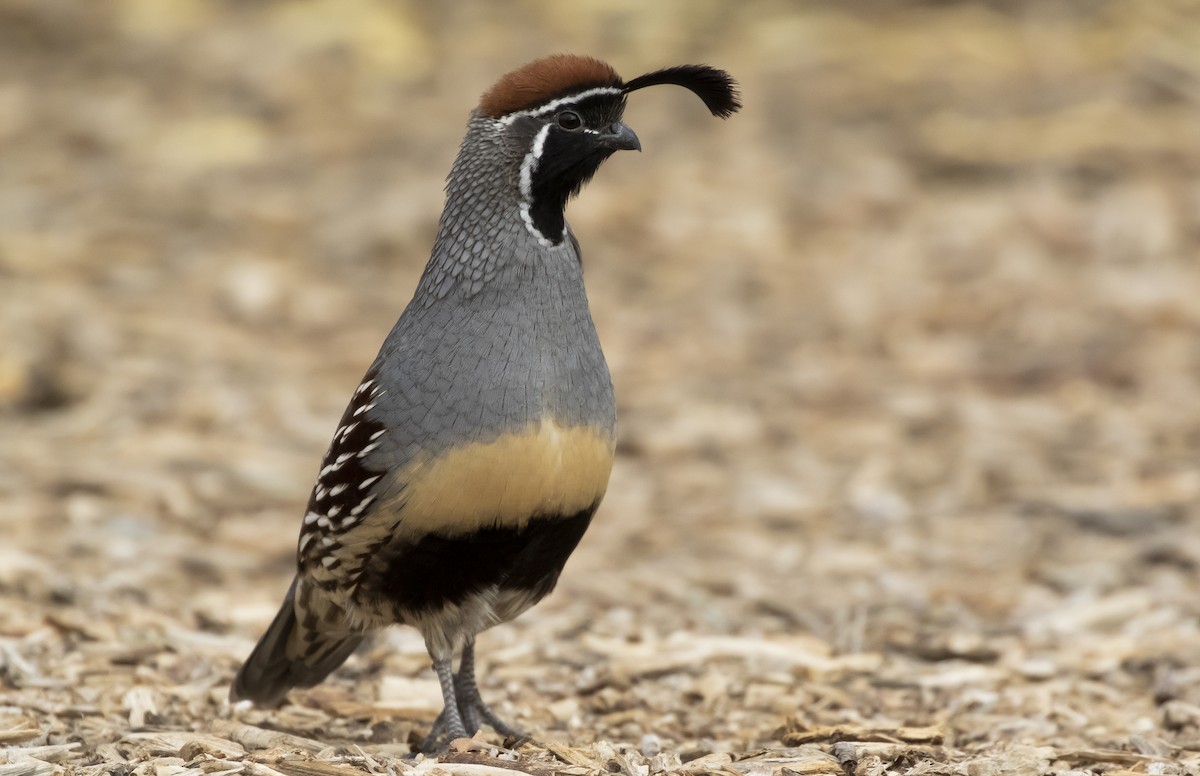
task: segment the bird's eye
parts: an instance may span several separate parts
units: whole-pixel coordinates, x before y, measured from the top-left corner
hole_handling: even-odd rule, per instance
[[[570,110],[565,110],[558,113],[557,118],[558,125],[564,129],[573,131],[582,127],[583,123],[582,119],[577,112]]]

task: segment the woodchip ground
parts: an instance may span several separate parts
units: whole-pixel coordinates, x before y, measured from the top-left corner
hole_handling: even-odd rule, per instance
[[[147,774],[571,773],[876,774],[1200,773],[1200,7],[1194,2],[831,2],[495,3],[2,0],[0,18],[0,776]],[[622,417],[619,456],[605,505],[553,596],[526,616],[481,638],[483,690],[501,712],[533,732],[537,742],[509,753],[489,734],[435,762],[407,754],[441,703],[420,639],[396,629],[280,710],[230,713],[226,686],[287,588],[301,512],[322,451],[357,380],[410,293],[431,245],[444,177],[475,98],[500,71],[559,49],[599,55],[627,74],[694,60],[730,69],[743,83],[746,111],[722,124],[682,91],[635,94],[627,114],[646,150],[612,160],[568,213],[584,247],[593,312],[613,368]]]

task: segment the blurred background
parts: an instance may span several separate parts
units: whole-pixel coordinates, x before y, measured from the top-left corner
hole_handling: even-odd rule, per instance
[[[130,743],[131,730],[204,728],[220,712],[227,682],[287,589],[301,512],[322,453],[352,389],[412,291],[432,244],[445,176],[476,98],[501,74],[534,57],[565,50],[602,57],[628,78],[665,65],[701,61],[727,69],[742,83],[745,111],[721,123],[681,89],[638,92],[626,112],[646,151],[613,158],[567,213],[584,249],[592,309],[617,383],[622,438],[608,498],[553,598],[482,641],[485,695],[541,737],[598,745],[657,735],[668,753],[732,752],[779,746],[781,725],[940,725],[947,761],[1055,763],[1069,751],[1115,750],[1187,762],[1200,748],[1200,513],[1200,5],[1193,0],[972,2],[540,2],[0,0],[0,709],[0,728],[34,731],[11,744],[82,743],[60,762],[79,765],[154,758]],[[400,630],[289,708],[247,718],[327,741],[383,744],[426,727],[439,706],[419,638]]]

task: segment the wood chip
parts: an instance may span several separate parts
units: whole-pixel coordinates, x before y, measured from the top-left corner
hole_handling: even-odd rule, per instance
[[[415,776],[449,774],[453,776],[512,776],[514,772],[520,772],[510,768],[478,763],[453,763],[434,760],[427,760],[420,763],[414,768],[404,772]],[[546,772],[553,773],[553,769]]]
[[[326,745],[318,741],[224,719],[217,719],[212,721],[209,729],[214,737],[227,739],[242,746],[249,751],[276,749],[294,749],[315,755],[325,749]]]
[[[555,772],[555,768],[545,765],[515,760],[507,760],[494,757],[480,751],[462,751],[448,753],[440,758],[442,763],[457,765],[468,764],[485,766],[513,772],[532,774],[536,776],[552,776]]]
[[[940,725],[920,727],[881,728],[846,725],[834,726],[804,727],[794,720],[789,720],[788,724],[781,733],[780,740],[785,746],[792,747],[814,742],[838,743],[843,741],[858,742],[884,742],[899,743],[940,744],[944,738],[944,727]]]
[[[365,771],[353,767],[326,762],[294,758],[281,758],[272,763],[277,770],[289,776],[361,776]]]
[[[37,727],[32,720],[26,724],[35,725],[31,727],[20,726],[6,730],[0,731],[0,745],[8,745],[21,744],[35,739],[43,735],[43,731]]]
[[[210,754],[225,758],[237,758],[247,753],[244,747],[234,741],[216,736],[185,732],[160,731],[162,732],[137,732],[128,734],[121,740],[133,744],[145,756],[179,756],[186,761],[202,754]]]
[[[776,773],[783,774],[800,774],[806,776],[846,776],[841,763],[832,755],[816,747],[802,747],[790,752],[768,752],[735,761],[723,766],[723,770],[731,771],[741,774]]]
[[[1082,764],[1089,763],[1116,763],[1128,765],[1158,761],[1164,758],[1125,750],[1101,749],[1076,749],[1059,752],[1058,757],[1069,762]]]
[[[545,748],[561,761],[570,765],[588,767],[594,765],[594,758],[590,757],[580,750],[571,747],[565,744],[557,742],[545,743]]]
[[[34,758],[29,758],[16,763],[0,764],[0,776],[49,776],[60,773],[61,769],[58,765],[38,760]]]
[[[72,743],[8,749],[6,753],[10,760],[19,759],[33,759],[53,763],[60,763],[79,753],[82,748],[82,744],[74,742]]]

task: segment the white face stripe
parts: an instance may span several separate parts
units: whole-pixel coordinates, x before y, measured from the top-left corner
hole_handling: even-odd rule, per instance
[[[549,249],[553,248],[554,244],[539,231],[533,222],[530,210],[530,204],[527,202],[522,202],[519,207],[520,215],[527,229],[535,238],[542,247]]]
[[[537,228],[533,221],[531,212],[532,198],[532,178],[540,160],[552,124],[548,123],[540,128],[534,138],[529,151],[522,162],[519,175],[519,186],[521,197],[518,213],[527,229],[544,248],[551,249],[556,245]],[[576,103],[596,96],[607,95],[617,96],[623,94],[623,89],[618,87],[598,87],[562,97],[533,109],[510,113],[495,121],[500,127],[507,126],[520,117],[538,117],[552,112],[564,105]],[[599,131],[583,126],[582,131],[599,136]],[[564,223],[564,234],[560,236],[560,244],[564,243],[565,229]]]
[[[547,124],[540,128],[535,136],[530,149],[523,161],[520,170],[520,191],[523,201],[528,202],[532,200],[532,175],[539,162],[551,125]]]
[[[603,95],[623,95],[623,89],[619,87],[607,87],[597,87],[577,93],[558,98],[534,109],[512,112],[497,120],[502,125],[508,125],[518,118],[528,116],[538,116],[555,110],[560,106],[584,100],[594,96]]]
[[[553,243],[537,229],[533,222],[530,210],[532,202],[532,177],[544,148],[545,142],[552,125],[548,123],[539,129],[528,152],[521,165],[519,182],[521,195],[520,212],[521,217],[526,227],[542,246],[548,248],[552,247]]]

